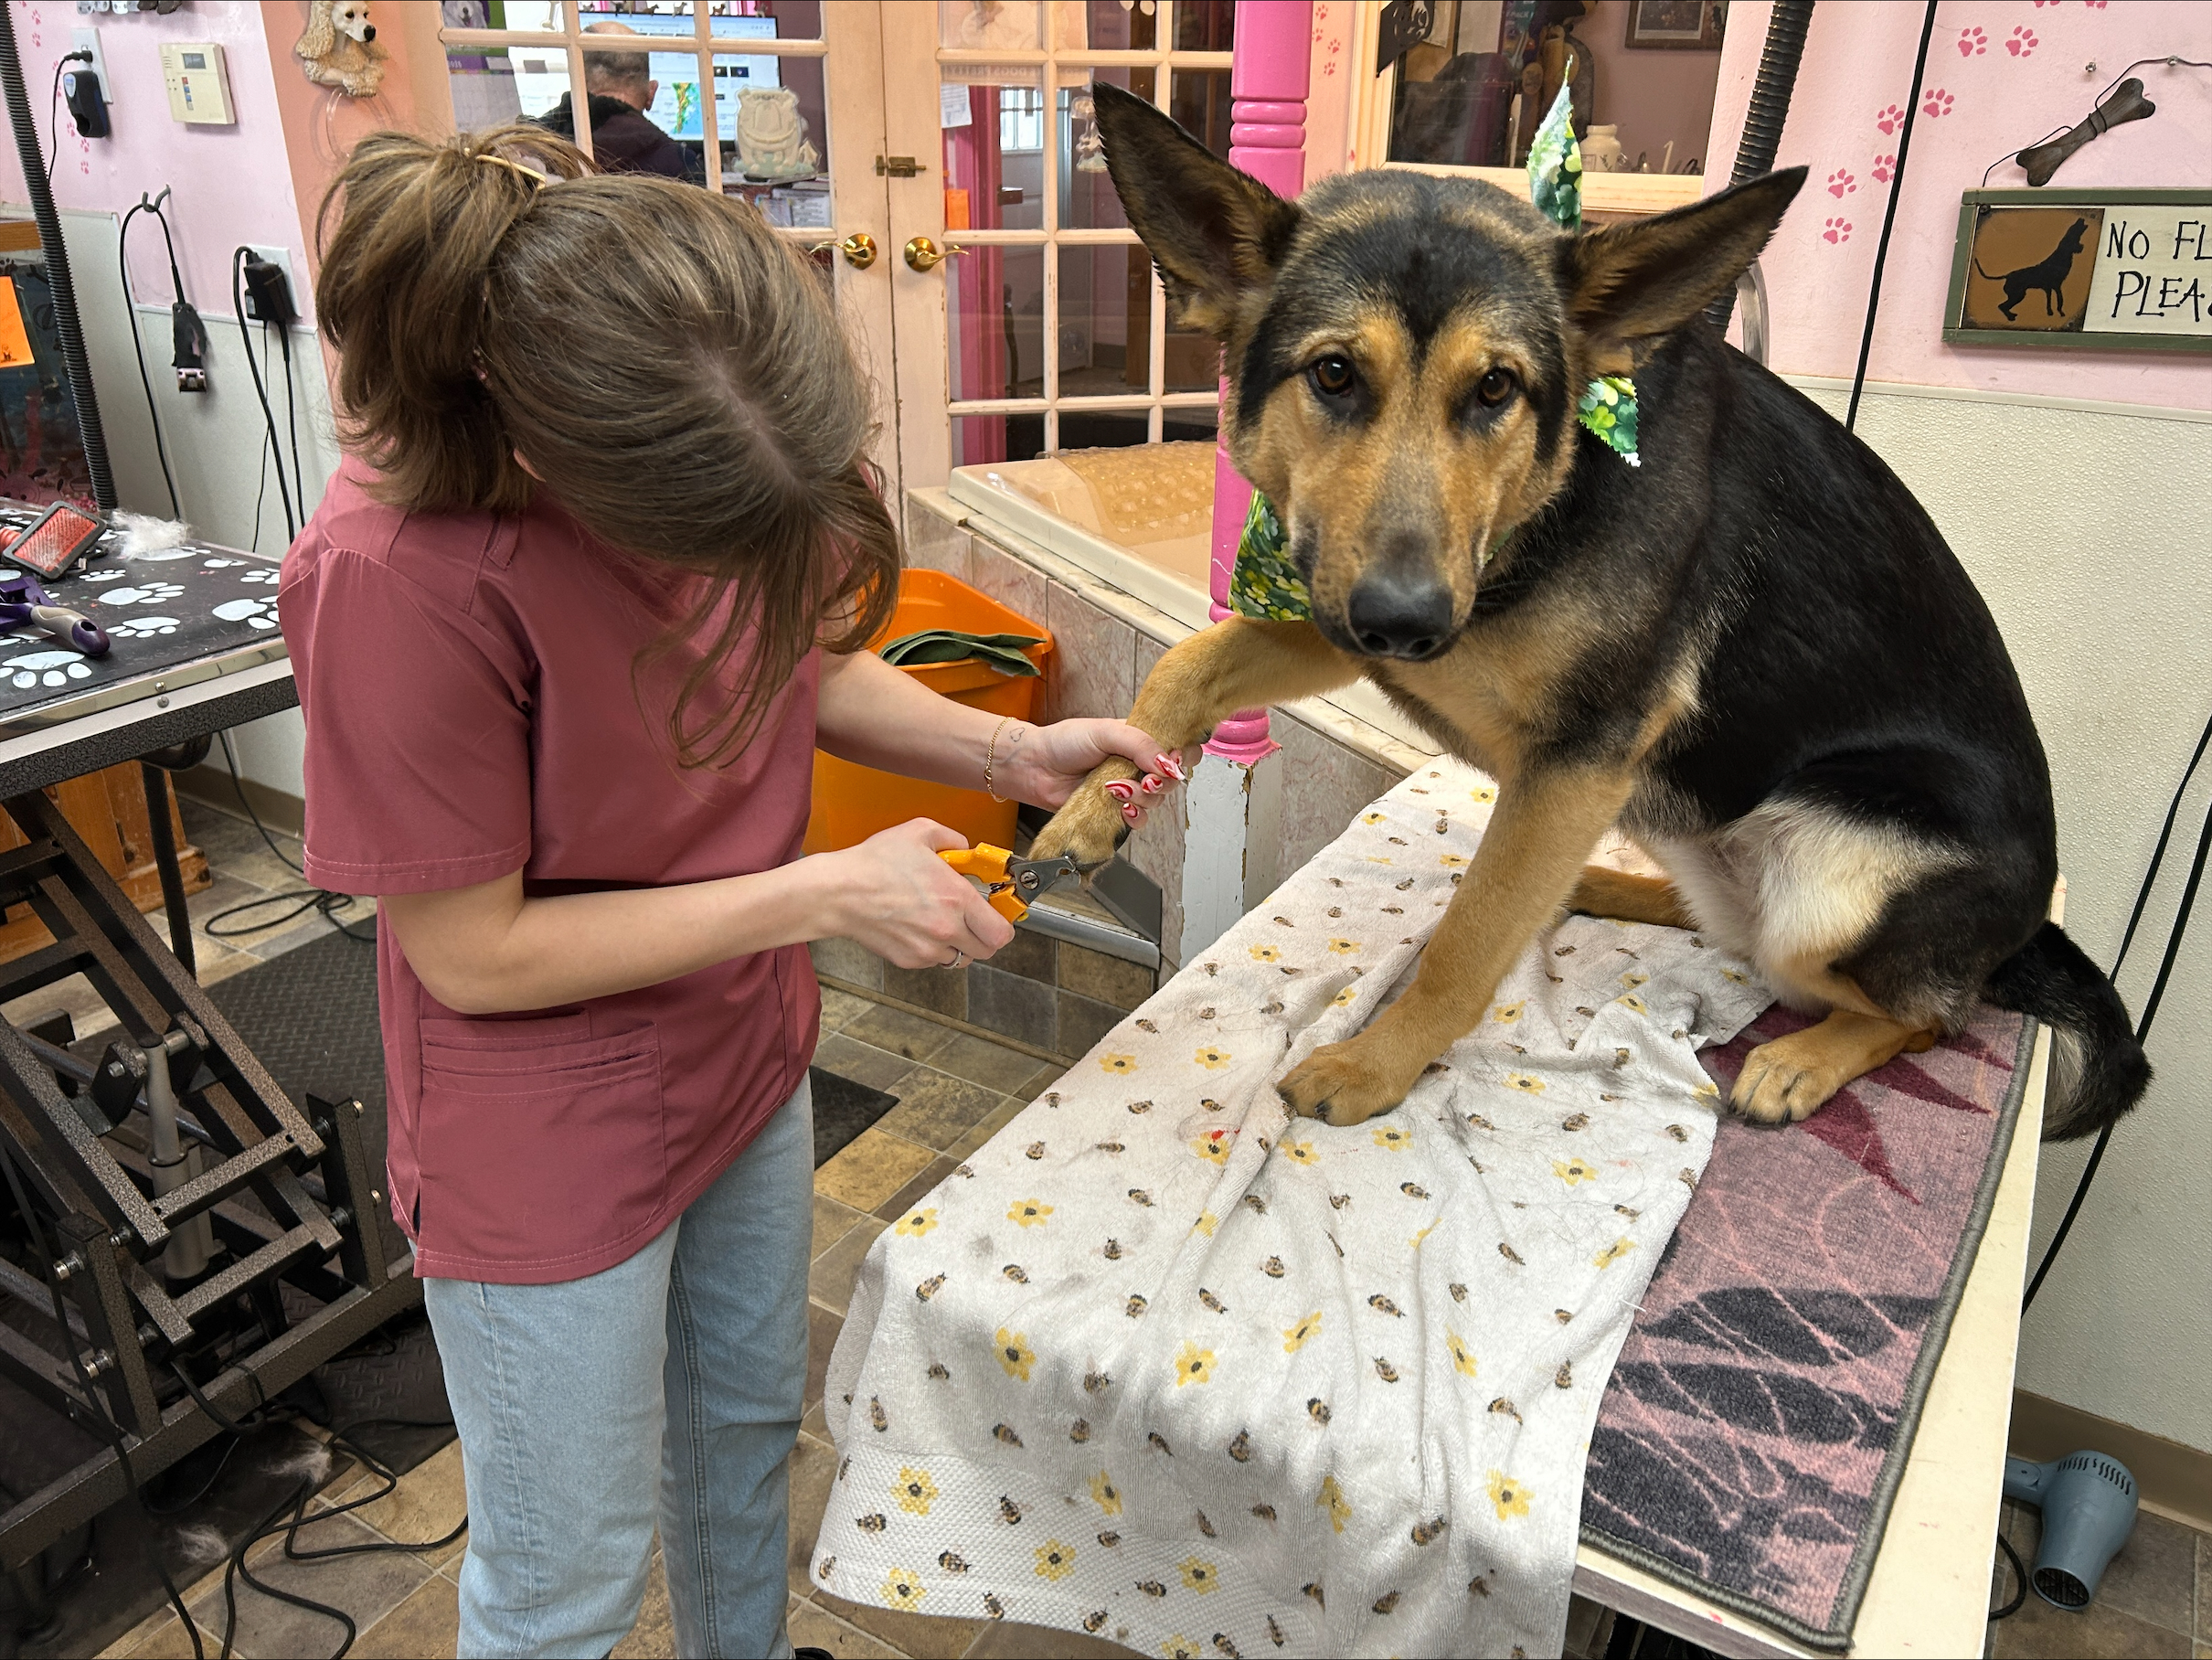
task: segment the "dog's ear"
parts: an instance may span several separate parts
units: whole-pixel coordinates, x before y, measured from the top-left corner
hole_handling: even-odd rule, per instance
[[[1091,88],[1108,167],[1131,226],[1137,231],[1161,270],[1167,293],[1184,322],[1219,339],[1227,335],[1244,294],[1269,282],[1298,222],[1299,210],[1253,178],[1223,162],[1146,100],[1101,81]]]
[[[1633,346],[1678,329],[1732,287],[1767,242],[1807,176],[1803,165],[1766,175],[1693,204],[1646,219],[1598,229],[1566,244],[1569,315],[1590,348],[1592,373],[1628,373]]]

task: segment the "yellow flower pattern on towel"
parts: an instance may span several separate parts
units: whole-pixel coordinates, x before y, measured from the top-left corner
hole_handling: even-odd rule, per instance
[[[1193,1140],[1189,1144],[1195,1153],[1217,1165],[1226,1165],[1232,1143],[1227,1132],[1215,1131]]]
[[[1212,1380],[1212,1370],[1216,1358],[1215,1352],[1209,1349],[1201,1349],[1196,1343],[1185,1340],[1175,1357],[1177,1388],[1188,1383],[1206,1384]]]
[[[1328,940],[1328,950],[1335,954],[1356,954],[1362,948],[1357,941],[1338,937]]]
[[[1335,1532],[1341,1534],[1353,1514],[1353,1509],[1345,1499],[1335,1475],[1324,1475],[1315,1500],[1315,1506],[1327,1510]]]
[[[1210,1594],[1218,1588],[1218,1575],[1214,1564],[1207,1562],[1193,1555],[1177,1566],[1184,1586],[1192,1592],[1201,1595]]]
[[[1160,1651],[1165,1660],[1201,1660],[1205,1654],[1204,1648],[1196,1640],[1186,1635],[1179,1634],[1170,1637]]]
[[[1593,1260],[1594,1265],[1602,1270],[1629,1254],[1635,1247],[1634,1241],[1624,1236],[1616,1240],[1614,1243],[1603,1249]]]
[[[920,1238],[938,1225],[938,1211],[934,1207],[913,1211],[902,1218],[896,1226],[895,1232],[901,1237]]]
[[[1521,1092],[1531,1094],[1542,1093],[1547,1087],[1544,1080],[1531,1074],[1517,1072],[1512,1072],[1505,1075],[1503,1080],[1507,1087]]]
[[[1250,955],[1255,961],[1264,963],[1274,963],[1280,962],[1282,954],[1280,948],[1272,944],[1265,943],[1257,943],[1250,947]]]
[[[1649,1014],[1648,1006],[1642,999],[1632,994],[1626,994],[1614,1000],[1639,1016],[1645,1016]]]
[[[1025,1229],[1044,1225],[1056,1208],[1034,1197],[1017,1201],[1007,1212],[1007,1219]]]
[[[1292,1325],[1283,1329],[1284,1353],[1296,1353],[1312,1337],[1319,1333],[1323,1325],[1324,1313],[1318,1310],[1301,1318]]]
[[[1440,859],[1440,864],[1447,867],[1458,868],[1466,867],[1470,862],[1468,858],[1455,854],[1443,854]]]
[[[913,1515],[926,1516],[933,1501],[939,1496],[939,1491],[928,1471],[910,1467],[901,1467],[894,1492],[899,1509]]]
[[[1119,1516],[1122,1510],[1122,1500],[1108,1472],[1101,1470],[1090,1480],[1090,1490],[1092,1497],[1104,1516]]]
[[[1312,1142],[1294,1141],[1281,1144],[1281,1149],[1288,1158],[1301,1165],[1311,1165],[1318,1161]]]
[[[1531,1493],[1525,1484],[1500,1471],[1491,1470],[1488,1479],[1488,1491],[1498,1518],[1502,1521],[1528,1515]]]
[[[1458,1333],[1446,1328],[1447,1346],[1455,1370],[1472,1380],[1478,1375],[1476,1358]]]
[[[1206,1045],[1196,1050],[1194,1058],[1197,1065],[1210,1070],[1218,1070],[1227,1066],[1232,1059],[1231,1055],[1212,1045]]]
[[[1057,1539],[1048,1539],[1036,1549],[1036,1574],[1048,1580],[1056,1581],[1074,1571],[1075,1551]]]
[[[1526,999],[1498,1006],[1492,1012],[1492,1019],[1500,1024],[1512,1024],[1520,1020],[1525,1011]]]
[[[1585,1181],[1594,1180],[1599,1172],[1579,1155],[1562,1161],[1554,1161],[1552,1166],[1554,1174],[1570,1187]]]
[[[882,1601],[888,1607],[911,1609],[919,1606],[928,1593],[919,1577],[912,1570],[902,1568],[891,1568],[880,1591]]]
[[[1647,984],[1651,977],[1648,973],[1639,970],[1632,970],[1622,974],[1620,977],[1620,982],[1624,988],[1632,991]]]
[[[1411,1133],[1395,1123],[1389,1123],[1377,1128],[1371,1132],[1371,1138],[1375,1145],[1395,1151],[1401,1151],[1412,1144]]]
[[[1486,785],[1475,788],[1470,792],[1470,798],[1481,805],[1494,803],[1498,794],[1495,787]]]
[[[1209,1210],[1202,1213],[1193,1225],[1192,1231],[1211,1238],[1218,1224],[1218,1219],[1215,1213]]]
[[[998,1360],[1007,1375],[1024,1382],[1028,1381],[1037,1357],[1026,1344],[1025,1334],[1010,1333],[1003,1326],[997,1330],[996,1337]]]
[[[1374,826],[1387,822],[1388,814],[1378,810],[1374,810],[1361,814],[1360,823],[1366,825]]]
[[[1101,1069],[1111,1074],[1124,1075],[1133,1072],[1137,1067],[1135,1057],[1127,1054],[1111,1053],[1101,1056],[1100,1062]]]

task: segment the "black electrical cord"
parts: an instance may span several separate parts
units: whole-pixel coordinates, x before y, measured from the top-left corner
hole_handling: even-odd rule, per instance
[[[55,1321],[93,1428],[103,1433],[117,1458],[126,1489],[147,1520],[146,1543],[148,1556],[168,1601],[184,1623],[190,1639],[195,1660],[207,1660],[197,1629],[161,1556],[154,1524],[130,1462],[123,1431],[107,1411],[80,1356],[69,1324],[56,1270],[58,1256],[50,1249],[17,1169],[13,1149],[0,1140],[0,1165],[43,1267]]]
[[[173,518],[182,518],[178,492],[165,445],[157,408],[144,360],[127,263],[128,233],[133,219],[141,213],[150,213],[161,223],[167,244],[175,301],[182,303],[183,291],[167,220],[159,207],[142,196],[142,201],[125,212],[119,229],[119,274],[125,304],[125,315],[146,400],[157,455],[171,504]]]
[[[2172,974],[2212,847],[2212,806],[2208,806],[2205,822],[2154,980],[2137,1023],[2135,1038],[2140,1044],[2146,1038]],[[2212,741],[2212,719],[2208,721],[2172,800],[2110,975],[2115,985],[2167,852],[2183,798]],[[2100,1132],[2070,1201],[2023,1297],[2022,1313],[2026,1314],[2052,1267],[2083,1205],[2116,1127],[2109,1123]]]
[[[241,244],[234,252],[232,276],[234,312],[244,353],[264,418],[265,426],[272,441],[281,442],[263,376],[253,356],[242,297],[242,264],[252,250]],[[288,544],[298,534],[298,523],[293,512],[292,498],[282,470],[280,449],[278,481],[286,520]]]
[[[271,434],[264,430],[260,456],[260,468],[257,476],[257,493],[252,532],[250,547],[256,553],[261,552],[259,541],[272,443]],[[269,364],[266,330],[264,328],[262,367],[264,374],[268,373]],[[247,351],[250,354],[250,344],[247,342]]]
[[[1927,0],[1922,27],[1881,229],[1877,247],[1861,341],[1845,424],[1846,431],[1854,431],[1867,369],[1887,257],[1904,179],[1914,123],[1921,94],[1929,49],[1936,19],[1937,0]]]
[[[351,906],[354,897],[317,888],[270,895],[227,909],[209,917],[204,930],[213,939],[229,939],[261,932],[285,924],[312,910],[322,914],[336,931],[357,942],[374,943],[377,938],[373,921],[367,933],[356,932],[338,914]],[[246,793],[228,730],[218,734],[238,799],[272,855],[288,868],[304,877],[303,867],[287,856],[261,819]],[[229,918],[249,914],[288,901],[292,908],[271,920],[227,930],[217,925]]]
[[[45,171],[49,189],[58,154],[58,95],[59,82],[69,63],[75,61],[90,63],[92,59],[90,50],[80,49],[63,55],[56,62],[49,102],[49,124],[50,152],[47,159]]]
[[[288,428],[292,458],[292,482],[302,517],[305,517],[307,510],[304,477],[300,460],[295,401],[294,371],[290,346],[290,326],[281,322],[274,325],[284,370]],[[264,321],[264,335],[271,325]]]
[[[1995,1540],[2011,1565],[2016,1587],[2014,1596],[2001,1607],[1990,1612],[1988,1619],[1992,1623],[2013,1616],[2024,1604],[2028,1591],[2028,1580],[2020,1558],[2000,1528]]]

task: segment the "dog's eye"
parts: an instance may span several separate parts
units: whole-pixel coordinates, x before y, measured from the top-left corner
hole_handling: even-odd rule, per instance
[[[1352,389],[1356,379],[1355,371],[1349,360],[1340,355],[1331,354],[1317,360],[1312,367],[1311,374],[1315,388],[1324,395],[1334,398],[1345,396]]]
[[[1506,401],[1516,387],[1516,378],[1511,371],[1503,367],[1494,367],[1481,379],[1475,389],[1476,398],[1485,407],[1495,408]]]

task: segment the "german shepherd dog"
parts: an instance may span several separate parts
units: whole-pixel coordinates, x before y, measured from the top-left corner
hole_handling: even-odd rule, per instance
[[[1182,318],[1225,346],[1224,429],[1233,462],[1276,506],[1313,600],[1313,622],[1223,621],[1167,652],[1143,686],[1130,718],[1170,748],[1195,743],[1232,711],[1323,694],[1365,676],[1447,750],[1500,781],[1494,817],[1406,994],[1355,1038],[1323,1048],[1277,1084],[1293,1111],[1344,1125],[1395,1107],[1431,1059],[1474,1025],[1505,973],[1564,908],[1699,931],[1752,963],[1783,1000],[1824,1018],[1753,1050],[1733,1089],[1734,1110],[1758,1122],[1802,1121],[1849,1080],[1962,1025],[1980,997],[2050,1023],[2065,1065],[2051,1087],[2049,1134],[2076,1137],[2115,1119],[2141,1097],[2150,1071],[2112,986],[2046,914],[2058,870],[2048,769],[2022,690],[1989,611],[1928,516],[1879,458],[1803,397],[1728,346],[1700,313],[1749,265],[1798,192],[1804,169],[1776,173],[1646,220],[1570,234],[1490,185],[1387,170],[1330,177],[1292,204],[1219,160],[1143,100],[1100,85],[1095,103],[1114,184]],[[1102,864],[1126,830],[1108,783],[1134,776],[1118,759],[1098,768],[1037,837],[1036,854]],[[1640,402],[1640,468],[1577,427],[1577,396],[1596,375],[1633,373]],[[1659,860],[1671,880],[1584,867],[1592,847],[1617,823]]]

